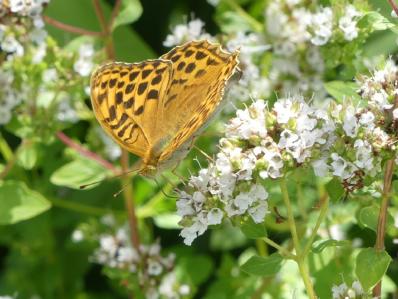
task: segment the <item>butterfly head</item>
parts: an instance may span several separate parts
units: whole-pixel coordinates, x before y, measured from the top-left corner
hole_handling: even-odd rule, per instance
[[[158,171],[157,167],[153,165],[148,165],[144,164],[142,168],[139,170],[139,174],[146,177],[150,178],[154,178],[157,175]]]

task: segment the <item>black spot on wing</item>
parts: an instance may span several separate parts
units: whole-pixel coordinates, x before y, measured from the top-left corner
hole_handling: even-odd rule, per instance
[[[117,79],[115,78],[110,80],[109,81],[109,87],[112,88],[116,85]]]
[[[185,69],[186,74],[187,73],[191,73],[195,68],[196,67],[195,63],[190,63],[190,65],[189,63]]]
[[[147,95],[147,98],[148,100],[153,99],[157,100],[159,96],[158,90],[153,89],[149,91]]]
[[[206,54],[204,52],[200,51],[198,51],[195,56],[196,59],[199,60],[200,60],[206,57]]]
[[[115,96],[116,104],[121,104],[123,101],[123,93],[124,92],[120,91],[116,93]]]
[[[156,84],[160,83],[160,82],[162,78],[161,74],[158,75],[152,79],[151,83],[152,85],[156,85]]]
[[[133,71],[135,72],[131,72],[129,76],[129,80],[132,81],[137,77],[140,72],[138,71]]]
[[[151,70],[144,70],[141,75],[142,79],[148,78],[146,77],[153,71]]]
[[[206,74],[206,71],[202,69],[200,70],[198,70],[195,75],[195,78],[199,78]]]
[[[125,93],[128,94],[132,92],[134,88],[135,84],[133,83],[131,83],[127,85],[125,89]]]
[[[192,54],[195,52],[191,50],[187,50],[184,55],[185,57],[189,57],[193,55]]]
[[[135,115],[139,115],[143,113],[144,109],[144,106],[140,106],[134,113]]]
[[[143,82],[139,84],[138,89],[137,91],[138,95],[142,95],[146,89],[148,84],[147,82]]]
[[[133,96],[132,98],[131,98],[124,102],[124,107],[127,109],[131,108],[134,104],[135,100]]]
[[[178,69],[179,71],[183,69],[185,67],[186,63],[183,61],[179,63],[177,67],[177,71]]]

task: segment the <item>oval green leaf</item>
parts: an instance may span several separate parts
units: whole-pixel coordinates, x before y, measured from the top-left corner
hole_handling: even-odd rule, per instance
[[[131,23],[137,20],[141,15],[143,11],[143,9],[141,3],[137,0],[122,0],[121,9],[119,13],[116,17],[113,24],[113,29],[121,25],[123,25]]]
[[[39,193],[28,188],[25,183],[17,181],[0,181],[0,224],[4,225],[7,224],[13,224],[36,216],[44,212],[49,209],[51,205],[50,202]]]
[[[80,189],[80,186],[98,181],[104,180],[108,172],[105,168],[94,161],[86,159],[78,159],[63,166],[56,170],[52,175],[50,179],[51,183],[60,186],[65,186],[74,189]],[[87,189],[95,187],[97,185],[87,186]]]
[[[267,257],[255,256],[251,257],[248,261],[241,266],[241,270],[251,275],[261,276],[265,277],[274,275],[278,273],[281,268],[284,258],[279,254],[275,253]]]
[[[391,258],[386,251],[378,251],[373,248],[368,248],[361,250],[356,259],[356,274],[361,284],[365,290],[368,290],[377,284],[381,280],[387,269],[392,259]]]

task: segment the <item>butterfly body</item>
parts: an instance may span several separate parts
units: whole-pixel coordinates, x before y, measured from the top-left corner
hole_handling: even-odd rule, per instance
[[[219,45],[212,44],[206,41],[193,41],[173,49],[159,59],[130,64],[117,62],[103,65],[91,76],[91,96],[94,112],[101,125],[110,136],[124,148],[142,158],[142,166],[139,174],[150,176],[161,170],[179,162],[189,152],[194,140],[200,133],[219,108],[222,101],[225,85],[236,69],[238,64],[238,51],[231,53],[223,51]]]

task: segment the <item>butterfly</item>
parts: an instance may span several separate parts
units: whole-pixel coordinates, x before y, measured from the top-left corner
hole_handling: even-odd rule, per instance
[[[132,153],[142,158],[142,164],[139,170],[140,175],[151,176],[162,170],[178,163],[190,151],[194,140],[201,132],[220,107],[227,82],[236,71],[240,72],[238,68],[238,60],[239,50],[230,53],[223,50],[220,45],[203,40],[188,42],[171,50],[157,59],[134,63],[112,62],[99,67],[91,76],[91,100],[95,116],[105,131],[121,146]]]

